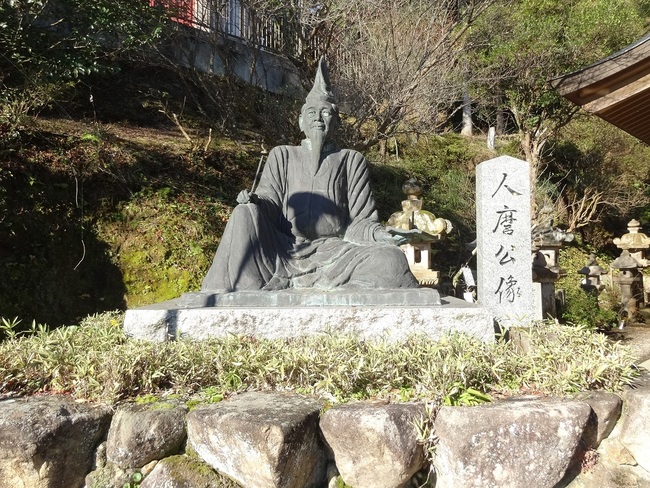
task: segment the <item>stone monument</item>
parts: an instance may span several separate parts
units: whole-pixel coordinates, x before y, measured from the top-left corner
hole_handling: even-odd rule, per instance
[[[277,146],[270,151],[257,188],[240,192],[210,269],[199,292],[189,293],[175,300],[127,311],[124,327],[129,336],[161,341],[185,336],[198,339],[219,335],[240,334],[272,338],[287,338],[326,332],[354,332],[364,337],[405,338],[414,332],[440,337],[447,329],[463,330],[484,340],[494,339],[490,311],[458,302],[457,307],[444,307],[437,290],[420,288],[399,245],[422,239],[426,233],[416,228],[383,227],[379,221],[371,188],[366,159],[357,151],[337,148],[333,136],[340,122],[325,63],[321,58],[313,87],[307,96],[298,122],[306,137],[299,146]]]
[[[477,193],[476,199],[477,215],[477,258],[478,302],[492,311],[501,327],[528,326],[534,318],[534,307],[531,265],[531,217],[529,167],[527,162],[508,156],[503,156],[480,163],[477,167],[476,179]]]

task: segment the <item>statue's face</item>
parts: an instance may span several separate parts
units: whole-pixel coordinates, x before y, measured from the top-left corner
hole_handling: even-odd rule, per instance
[[[301,112],[299,123],[301,129],[310,141],[317,132],[321,132],[323,142],[331,139],[338,125],[338,115],[335,109],[331,103],[325,101],[321,102],[314,102],[308,101],[304,106]]]

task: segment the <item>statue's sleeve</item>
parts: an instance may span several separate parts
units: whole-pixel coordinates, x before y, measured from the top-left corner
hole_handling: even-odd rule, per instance
[[[268,218],[277,223],[277,228],[283,228],[283,207],[284,197],[286,193],[286,172],[287,156],[286,151],[281,147],[275,147],[270,152],[261,175],[260,180],[255,192],[258,198],[257,204],[262,208],[264,213]]]
[[[349,223],[345,235],[345,240],[353,242],[361,242],[376,241],[378,235],[385,232],[379,222],[371,187],[368,166],[364,157],[359,153],[351,151],[347,166]]]

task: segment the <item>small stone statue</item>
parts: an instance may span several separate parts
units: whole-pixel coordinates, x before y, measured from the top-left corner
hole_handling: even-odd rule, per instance
[[[237,197],[239,204],[232,213],[210,269],[202,284],[202,291],[216,293],[249,290],[275,290],[297,288],[337,289],[412,288],[419,287],[398,244],[409,242],[418,231],[394,229],[388,230],[380,225],[371,189],[366,161],[361,154],[353,150],[336,148],[332,137],[340,122],[338,111],[331,89],[326,65],[321,58],[314,84],[301,111],[299,124],[306,137],[299,146],[278,146],[271,150],[255,193],[244,189]]]

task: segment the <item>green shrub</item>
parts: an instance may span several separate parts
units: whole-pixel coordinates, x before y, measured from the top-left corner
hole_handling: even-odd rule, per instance
[[[561,320],[567,323],[584,325],[591,328],[599,330],[606,330],[610,329],[618,324],[619,318],[618,313],[614,310],[603,307],[599,304],[598,294],[574,287],[565,289],[565,303],[560,312],[560,316]]]
[[[20,131],[23,127],[27,116],[36,114],[53,102],[57,96],[70,86],[68,84],[57,85],[49,83],[44,83],[20,89],[0,86],[0,108],[0,149],[4,147],[8,148],[13,146],[20,140]]]
[[[619,309],[618,298],[615,290],[608,288],[599,294],[594,291],[585,291],[581,286],[581,280],[585,277],[577,272],[583,268],[593,250],[575,245],[565,246],[560,251],[560,265],[567,272],[556,284],[556,289],[563,289],[565,296],[565,305],[559,309],[559,318],[565,323],[582,325],[597,330],[607,330],[617,325],[620,318],[618,313]],[[607,269],[606,263],[609,259],[606,255],[597,256],[601,267]]]

